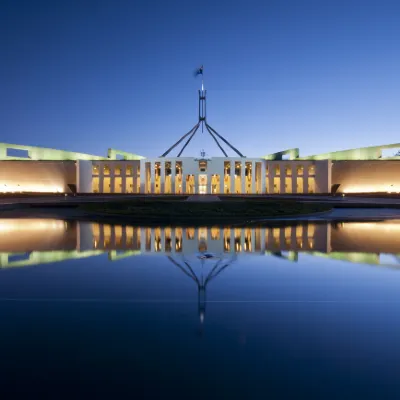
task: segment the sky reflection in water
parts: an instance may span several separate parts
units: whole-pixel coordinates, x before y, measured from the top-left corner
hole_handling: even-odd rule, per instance
[[[400,356],[398,341],[400,333],[400,266],[397,254],[400,243],[400,221],[365,223],[307,224],[290,227],[221,228],[140,228],[45,220],[4,220],[0,221],[0,310],[2,317],[0,375],[3,389],[18,394],[54,394],[62,387],[70,395],[84,392],[91,396],[144,393],[148,396],[184,395],[188,397],[274,398],[295,397],[305,394],[326,398],[351,397],[378,398],[399,393],[397,367]]]

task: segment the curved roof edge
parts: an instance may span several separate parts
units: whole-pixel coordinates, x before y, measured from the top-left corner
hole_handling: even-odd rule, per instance
[[[383,158],[382,155],[382,150],[396,148],[400,149],[400,143],[398,143],[385,145],[365,147],[338,151],[303,157],[299,159],[306,160],[357,160],[396,159],[400,159],[400,156],[387,157]]]
[[[0,143],[0,160],[18,160],[29,161],[40,160],[57,161],[98,160],[117,160],[119,155],[124,160],[137,160],[144,159],[144,157],[131,153],[124,152],[113,149],[108,149],[108,157],[99,156],[83,153],[71,152],[67,151],[41,147],[19,145],[6,143]],[[8,150],[19,150],[23,152],[21,155],[8,155]]]

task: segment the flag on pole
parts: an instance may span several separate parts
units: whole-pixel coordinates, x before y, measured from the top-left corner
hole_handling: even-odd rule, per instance
[[[197,76],[201,74],[202,76],[203,74],[203,64],[201,67],[196,70],[194,75]]]

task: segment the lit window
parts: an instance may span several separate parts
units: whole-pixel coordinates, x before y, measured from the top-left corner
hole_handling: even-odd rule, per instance
[[[116,166],[115,169],[115,175],[121,175],[121,167],[120,166]]]
[[[275,175],[280,175],[280,166],[279,165],[275,165]]]
[[[126,169],[126,175],[131,176],[133,172],[133,170],[132,166],[130,166],[128,165]]]
[[[303,175],[304,171],[304,167],[302,165],[298,165],[300,166],[297,166],[297,175]]]
[[[103,171],[104,175],[110,175],[110,166],[106,164],[105,166],[104,164]]]
[[[207,170],[207,162],[205,161],[199,161],[199,170],[202,172],[206,172]]]
[[[315,165],[310,165],[308,169],[309,176],[310,175],[315,175]]]
[[[285,169],[285,173],[287,176],[291,176],[292,174],[292,170],[290,166],[286,166]]]
[[[92,174],[94,175],[98,175],[99,173],[99,166],[97,165],[93,165],[92,170]]]

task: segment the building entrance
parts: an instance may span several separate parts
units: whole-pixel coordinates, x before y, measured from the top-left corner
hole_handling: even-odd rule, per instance
[[[207,194],[207,175],[205,174],[200,174],[199,176],[199,180],[198,193],[201,194]]]

